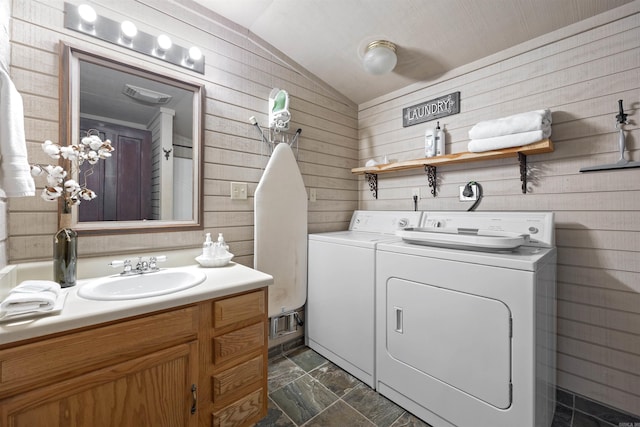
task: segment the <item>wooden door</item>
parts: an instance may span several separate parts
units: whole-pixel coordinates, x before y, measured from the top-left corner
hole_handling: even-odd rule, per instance
[[[197,385],[198,353],[197,341],[193,341],[155,352],[145,356],[73,378],[0,401],[0,425],[16,427],[115,427],[193,427],[197,426],[197,406],[191,386]]]
[[[79,179],[81,185],[86,181],[87,187],[98,194],[95,200],[81,203],[79,207],[79,218],[80,222],[91,221],[119,221],[152,219],[151,200],[151,190],[152,186],[151,177],[152,161],[151,132],[83,118],[81,122],[81,135],[86,135],[87,129],[95,129],[99,131],[102,139],[110,139],[115,149],[111,157],[105,161],[100,161],[94,165],[84,164],[81,169]]]

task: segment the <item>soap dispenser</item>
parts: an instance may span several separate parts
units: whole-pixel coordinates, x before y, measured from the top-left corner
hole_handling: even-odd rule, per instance
[[[213,243],[211,239],[211,234],[206,232],[206,236],[205,241],[203,244],[203,250],[202,254],[203,258],[212,258],[214,254],[213,253]]]
[[[226,251],[228,251],[229,247],[226,243],[225,241],[222,233],[219,233],[217,241],[217,244],[218,246]]]

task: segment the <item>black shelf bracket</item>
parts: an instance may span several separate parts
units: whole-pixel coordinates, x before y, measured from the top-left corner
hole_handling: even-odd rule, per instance
[[[437,178],[436,180],[436,167],[432,165],[425,165],[425,171],[427,175],[428,183],[428,184],[431,189],[431,193],[435,198],[437,194],[436,187]]]
[[[524,153],[518,152],[518,158],[520,166],[520,179],[522,184],[521,189],[522,187],[522,193],[525,194],[527,193],[527,157]]]
[[[365,173],[365,177],[368,183],[370,191],[372,192],[374,198],[377,199],[378,197],[377,191],[378,189],[378,179],[377,174],[367,173]]]

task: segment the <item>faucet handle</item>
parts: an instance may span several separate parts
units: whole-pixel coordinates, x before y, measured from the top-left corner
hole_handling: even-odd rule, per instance
[[[122,270],[121,274],[128,274],[130,273],[132,268],[131,261],[127,259],[128,260],[114,260],[108,264],[110,266],[114,268],[120,267],[122,266],[123,268],[123,272]]]
[[[157,263],[161,262],[165,262],[167,258],[164,254],[159,256],[151,256],[149,259],[149,269],[154,271],[158,269],[157,264]]]

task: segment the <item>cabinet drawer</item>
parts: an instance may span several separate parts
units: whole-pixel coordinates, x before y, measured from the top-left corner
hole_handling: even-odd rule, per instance
[[[247,320],[266,313],[266,304],[264,291],[259,291],[232,297],[213,302],[213,328],[222,328],[244,320]]]
[[[265,343],[265,327],[263,321],[232,332],[213,338],[213,360],[214,364],[218,364],[256,349],[260,349]]]
[[[214,403],[247,385],[262,379],[264,370],[263,360],[263,356],[261,355],[234,367],[213,375],[212,378],[212,395]]]
[[[259,420],[262,416],[266,415],[266,411],[262,412],[265,405],[264,389],[260,389],[214,413],[212,423],[213,427],[232,427],[252,425]]]
[[[25,387],[32,385],[42,386],[60,379],[81,374],[103,366],[110,365],[167,345],[191,340],[197,337],[197,316],[198,312],[195,306],[77,332],[10,348],[0,351],[0,396],[13,389],[24,391]]]

